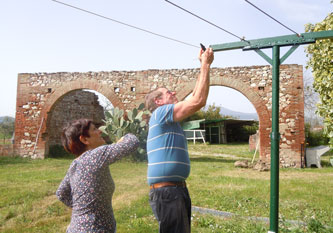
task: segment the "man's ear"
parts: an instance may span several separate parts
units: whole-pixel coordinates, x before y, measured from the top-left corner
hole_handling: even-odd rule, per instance
[[[164,103],[162,103],[162,99],[160,98],[155,98],[154,101],[156,105],[160,106]]]
[[[79,139],[83,144],[88,145],[89,143],[85,136],[80,135]]]

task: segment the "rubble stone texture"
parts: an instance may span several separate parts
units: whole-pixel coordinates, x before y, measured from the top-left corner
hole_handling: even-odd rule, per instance
[[[15,128],[15,138],[14,151],[21,156],[36,158],[46,158],[48,151],[48,147],[57,141],[55,134],[58,134],[58,129],[70,119],[75,118],[72,114],[80,115],[85,112],[93,113],[89,116],[97,121],[103,118],[100,107],[96,106],[96,98],[79,97],[72,91],[87,89],[97,91],[109,99],[113,106],[126,110],[136,107],[143,102],[145,94],[157,87],[164,86],[171,90],[176,91],[180,101],[190,94],[194,87],[200,69],[173,69],[168,70],[123,71],[75,73],[62,72],[52,73],[18,74],[17,105]],[[209,85],[230,87],[240,92],[253,104],[259,116],[260,160],[264,163],[270,163],[270,144],[272,97],[272,71],[270,66],[253,66],[245,67],[212,68],[210,74],[211,80]],[[305,140],[304,125],[304,108],[303,75],[302,65],[280,65],[280,116],[279,120],[281,137],[280,144],[280,163],[282,167],[301,167],[301,147]]]

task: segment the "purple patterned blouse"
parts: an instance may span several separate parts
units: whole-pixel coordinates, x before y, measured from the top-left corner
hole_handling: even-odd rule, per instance
[[[139,140],[132,134],[126,134],[121,142],[114,144],[101,146],[95,149],[87,151],[73,161],[69,168],[65,177],[56,192],[58,199],[68,206],[72,208],[71,222],[67,229],[67,232],[115,232],[116,227],[116,223],[113,212],[112,203],[112,198],[115,188],[114,182],[110,172],[109,165],[122,157],[131,153],[139,146]]]

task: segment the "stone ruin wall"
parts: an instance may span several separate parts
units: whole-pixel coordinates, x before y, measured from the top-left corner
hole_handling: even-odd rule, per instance
[[[41,136],[47,140],[49,146],[56,145],[61,145],[61,140],[60,136],[62,132],[63,127],[68,123],[72,121],[77,119],[84,118],[92,119],[95,124],[101,124],[104,117],[104,112],[103,107],[99,104],[98,100],[98,96],[91,92],[78,90],[76,90],[67,94],[61,98],[56,102],[54,107],[49,114],[48,123],[48,134],[45,133]]]
[[[65,95],[74,90],[87,89],[95,90],[109,99],[113,106],[125,109],[130,109],[137,106],[144,101],[145,94],[159,86],[164,86],[177,92],[178,99],[182,100],[192,91],[200,69],[123,71],[75,73],[52,73],[18,74],[18,88],[14,151],[19,155],[37,158],[44,158],[47,148],[46,137],[38,138],[35,152],[33,149],[39,129],[41,135],[49,135],[50,129],[48,118],[57,101]],[[230,87],[242,93],[254,106],[258,114],[259,118],[260,158],[264,163],[270,163],[270,144],[272,93],[272,71],[270,66],[252,66],[246,67],[212,68],[210,73],[211,79],[210,85]],[[303,76],[302,65],[280,65],[280,131],[281,135],[280,148],[280,164],[284,167],[301,167],[301,146],[305,139],[304,128],[304,109]]]
[[[79,90],[75,90],[71,92],[58,99],[51,111],[48,114],[47,123],[48,127],[48,131],[40,134],[40,136],[47,144],[45,152],[45,157],[47,157],[49,147],[56,145],[61,145],[61,135],[63,127],[69,122],[77,119],[84,118],[92,119],[96,124],[102,124],[102,119],[104,119],[104,112],[103,107],[99,104],[98,100],[98,96],[91,92]],[[35,141],[22,139],[20,142],[22,148],[35,150]],[[24,134],[25,138],[30,136],[30,132],[25,132]],[[29,110],[29,106],[25,106],[24,109]],[[35,134],[31,134],[32,138],[36,138]]]

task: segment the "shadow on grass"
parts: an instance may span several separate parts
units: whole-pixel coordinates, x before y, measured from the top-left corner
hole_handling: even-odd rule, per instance
[[[238,160],[231,159],[221,158],[218,157],[214,158],[210,157],[200,156],[201,157],[190,158],[191,161],[196,162],[212,162],[229,163],[234,163]]]
[[[58,160],[74,160],[76,157],[73,155],[59,155],[55,157],[47,157],[47,159]]]

